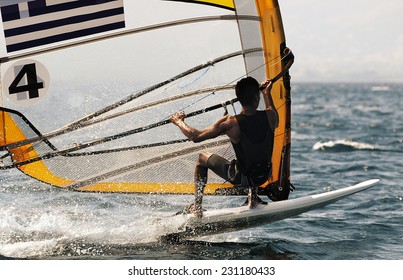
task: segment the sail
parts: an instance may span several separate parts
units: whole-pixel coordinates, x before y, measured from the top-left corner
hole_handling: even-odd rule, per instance
[[[17,168],[28,176],[56,187],[79,191],[101,192],[190,194],[194,192],[193,171],[199,153],[205,149],[232,160],[235,156],[228,139],[223,136],[197,144],[188,141],[167,118],[175,112],[184,111],[187,115],[187,122],[197,128],[207,127],[224,114],[237,114],[242,109],[234,95],[234,87],[237,81],[249,75],[261,82],[271,78],[275,81],[272,91],[272,98],[279,114],[279,126],[275,132],[272,176],[259,190],[263,192],[269,187],[290,188],[290,80],[288,72],[292,56],[286,45],[278,1],[216,0],[197,1],[159,0],[126,1],[120,0],[86,1],[59,0],[45,1],[10,0],[0,5],[3,28],[1,58],[0,158],[2,170]],[[236,194],[244,192],[211,173],[205,194]]]

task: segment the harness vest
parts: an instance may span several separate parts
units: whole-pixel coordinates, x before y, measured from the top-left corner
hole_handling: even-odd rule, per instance
[[[253,183],[259,185],[264,183],[271,174],[271,160],[273,148],[274,136],[274,130],[270,125],[266,111],[256,111],[255,114],[248,116],[241,114],[235,116],[239,125],[241,133],[240,141],[237,143],[232,143],[237,159],[237,166],[241,174],[245,175],[251,179],[252,179]]]

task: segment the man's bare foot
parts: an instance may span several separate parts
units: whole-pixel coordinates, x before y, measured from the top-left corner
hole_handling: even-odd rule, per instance
[[[267,202],[262,201],[260,197],[257,194],[257,189],[253,188],[250,188],[249,191],[247,201],[246,200],[245,205],[247,204],[250,209],[256,208],[258,206],[256,205],[262,204],[267,205]]]
[[[198,204],[194,203],[190,205],[185,207],[184,213],[187,214],[193,214],[195,217],[202,218],[203,214],[203,210],[201,204]]]

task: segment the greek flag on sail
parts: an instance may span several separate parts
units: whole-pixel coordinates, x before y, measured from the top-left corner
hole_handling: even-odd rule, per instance
[[[31,1],[23,0],[2,0],[0,3],[1,14],[7,50],[9,52],[13,52],[63,41],[113,30],[125,27],[123,0],[35,0]]]

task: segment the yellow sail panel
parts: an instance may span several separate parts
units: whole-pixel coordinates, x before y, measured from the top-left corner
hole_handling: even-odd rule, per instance
[[[26,174],[43,182],[52,185],[52,186],[61,187],[68,184],[74,183],[74,181],[54,175],[46,166],[42,161],[37,161],[39,162],[31,163],[31,164],[19,167],[20,170]]]
[[[278,1],[274,0],[275,1],[257,1],[257,5],[259,16],[261,17],[262,39],[265,52],[265,58],[268,63],[266,65],[266,70],[270,79],[274,77],[283,70],[283,63],[274,63],[277,59],[281,58],[282,47],[285,43],[285,36]]]
[[[23,165],[18,167],[24,173],[43,182],[59,187],[64,185],[73,183],[74,181],[54,175],[47,167],[42,161],[38,161],[27,165]],[[5,145],[16,142],[26,139],[26,137],[20,128],[15,122],[9,113],[2,111],[0,114],[0,122],[2,125],[0,128],[0,144]],[[26,161],[39,156],[31,144],[26,145],[10,149],[9,153],[11,154],[13,162],[18,165],[18,163]]]
[[[224,8],[233,9],[235,8],[233,0],[168,0],[171,1],[184,2],[195,3],[206,4]]]
[[[190,183],[158,183],[142,182],[130,183],[126,182],[108,183],[99,183],[82,187],[77,189],[78,191],[93,192],[128,193],[155,193],[178,194],[187,194],[194,193],[194,184],[189,182]],[[223,189],[229,188],[232,186],[229,184],[208,184],[205,189],[204,194],[215,194],[218,190]]]
[[[273,86],[272,91],[272,98],[279,115],[279,125],[275,132],[275,139],[273,151],[272,162],[273,169],[272,172],[273,177],[268,183],[276,183],[281,186],[288,187],[289,183],[290,169],[290,147],[291,141],[290,118],[291,114],[290,99],[290,91],[288,70]],[[277,0],[268,1],[257,0],[256,3],[261,21],[262,40],[263,44],[267,78],[272,79],[285,70],[288,52],[286,48],[284,30],[279,6]]]
[[[233,0],[200,0],[198,1],[193,1],[196,2],[202,2],[217,5],[229,8],[235,8],[234,5]]]

